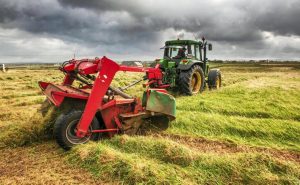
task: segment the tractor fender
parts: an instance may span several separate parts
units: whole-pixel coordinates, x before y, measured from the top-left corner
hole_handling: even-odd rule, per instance
[[[189,70],[189,69],[195,65],[197,65],[201,66],[202,69],[203,62],[199,61],[193,62],[195,61],[191,62],[187,64],[179,64],[177,68],[178,69],[181,71]]]
[[[218,68],[214,69],[210,69],[208,74],[208,78],[210,78],[211,76],[211,78],[215,76],[219,73],[220,73],[220,69],[216,69]]]
[[[208,73],[208,82],[212,79],[214,79],[219,73],[220,75],[220,69],[216,68],[217,69],[210,69]]]
[[[220,69],[210,69],[208,73],[208,77],[207,82],[210,89],[213,88],[217,87],[216,86],[216,80],[215,80],[218,76],[220,79],[220,83],[222,79],[222,78]]]

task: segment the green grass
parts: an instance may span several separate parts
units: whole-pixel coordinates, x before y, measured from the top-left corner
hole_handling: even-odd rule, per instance
[[[238,144],[245,144],[255,146],[271,147],[281,149],[286,149],[300,151],[300,127],[299,122],[291,120],[286,120],[267,118],[250,118],[238,116],[228,116],[212,113],[209,114],[205,113],[200,113],[197,111],[178,111],[178,114],[183,116],[178,116],[175,122],[167,132],[197,137],[197,136],[206,137],[210,139],[215,139],[234,142]]]
[[[264,184],[271,183],[275,184],[284,183],[299,183],[300,173],[299,165],[295,163],[276,159],[266,154],[254,153],[250,154],[246,153],[229,154],[205,153],[189,148],[167,139],[158,139],[150,137],[136,137],[120,136],[100,143],[92,143],[82,146],[77,147],[71,151],[68,157],[70,163],[88,169],[91,173],[100,178],[106,179],[108,181],[117,180],[122,183],[129,184],[143,183],[150,184],[230,184],[228,183]]]
[[[63,154],[67,163],[80,169],[85,169],[95,177],[107,183],[141,184],[299,184],[300,172],[300,64],[219,64],[223,75],[223,88],[214,92],[207,90],[201,94],[189,97],[179,95],[175,92],[177,107],[177,117],[168,130],[160,134],[149,134],[145,136],[118,136],[111,139],[79,146],[69,152]],[[40,112],[43,98],[38,88],[37,80],[58,82],[62,80],[62,74],[55,70],[10,70],[6,73],[0,73],[0,148],[15,147],[32,147],[32,143],[41,142],[51,139],[52,125],[59,112],[55,109],[42,108],[44,115]],[[125,73],[117,73],[113,82],[113,86],[126,86],[131,82],[141,78],[143,74]],[[143,90],[142,83],[128,90],[128,94],[140,97]],[[54,148],[58,151],[63,152],[59,149]]]
[[[41,110],[35,111],[34,115],[26,120],[18,122],[16,119],[9,124],[7,124],[0,128],[0,132],[3,132],[0,136],[0,148],[11,147],[16,147],[31,144],[34,142],[40,142],[46,139],[52,138],[52,129],[54,122],[56,118],[59,113],[54,107],[50,107],[44,116]],[[1,120],[5,120],[5,117],[0,119]],[[15,116],[8,115],[9,116],[13,117]],[[1,118],[1,113],[0,117]]]

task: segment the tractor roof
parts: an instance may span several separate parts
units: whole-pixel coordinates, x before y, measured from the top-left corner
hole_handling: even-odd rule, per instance
[[[170,41],[166,41],[165,43],[166,47],[168,45],[186,45],[195,44],[199,44],[203,43],[201,41],[189,40],[168,40]]]

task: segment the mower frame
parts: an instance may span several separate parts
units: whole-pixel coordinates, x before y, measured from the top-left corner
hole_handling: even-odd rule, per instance
[[[82,138],[90,134],[107,132],[110,137],[122,130],[124,129],[120,117],[126,118],[143,117],[152,116],[156,114],[159,116],[160,112],[148,111],[146,107],[142,105],[141,100],[138,98],[125,97],[127,98],[111,98],[106,96],[115,75],[118,71],[139,72],[145,72],[149,83],[143,84],[148,87],[154,83],[156,88],[152,89],[148,88],[146,92],[148,99],[150,92],[154,90],[167,95],[176,102],[173,97],[166,92],[165,88],[169,87],[169,84],[163,84],[162,81],[163,75],[158,65],[154,68],[134,67],[124,66],[120,65],[104,56],[102,59],[97,58],[93,60],[86,59],[80,60],[72,60],[70,61],[60,69],[65,73],[65,77],[63,81],[62,85],[56,85],[51,83],[39,81],[39,85],[43,92],[51,103],[58,107],[61,105],[65,98],[70,98],[83,100],[87,101],[82,115],[77,127],[76,136]],[[93,84],[88,84],[80,88],[76,88],[72,86],[75,79],[75,74],[85,75],[96,74]],[[89,128],[92,121],[98,111],[100,112],[106,129],[93,130],[89,133]],[[174,114],[168,114],[170,120],[175,119],[175,111]]]

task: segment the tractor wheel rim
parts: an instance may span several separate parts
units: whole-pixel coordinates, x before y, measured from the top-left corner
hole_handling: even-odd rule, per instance
[[[220,80],[219,76],[217,76],[216,81],[216,89],[219,89],[220,87]]]
[[[194,76],[193,77],[191,83],[192,87],[194,88],[196,80]]]
[[[66,137],[69,142],[73,144],[82,144],[88,142],[90,139],[91,135],[88,135],[82,138],[80,138],[76,136],[76,132],[77,128],[76,128],[79,121],[79,118],[78,120],[74,120],[69,123],[66,130]],[[89,131],[91,131],[91,127],[90,126]]]
[[[194,93],[194,94],[199,92],[202,82],[201,76],[199,72],[195,72],[192,76],[191,85],[192,93]]]

